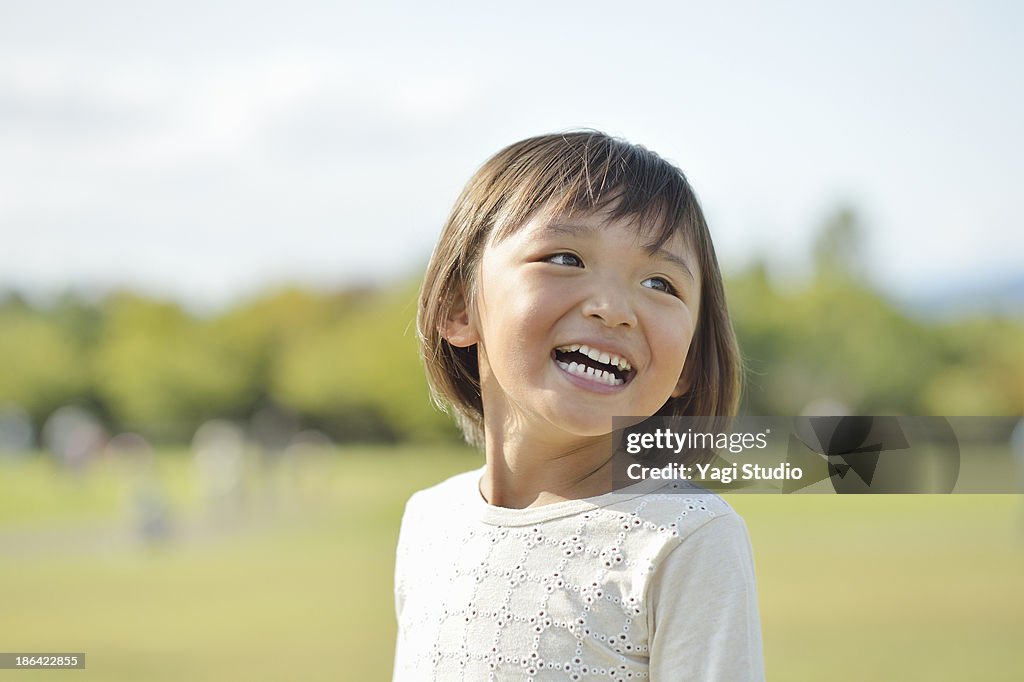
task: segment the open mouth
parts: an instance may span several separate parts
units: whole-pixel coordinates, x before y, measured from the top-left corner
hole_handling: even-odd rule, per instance
[[[636,372],[627,360],[614,354],[580,344],[570,344],[553,350],[553,359],[565,371],[587,379],[612,386],[622,385],[630,381]]]

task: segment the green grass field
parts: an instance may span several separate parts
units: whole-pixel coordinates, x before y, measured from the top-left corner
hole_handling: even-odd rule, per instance
[[[45,459],[0,460],[0,651],[85,651],[88,665],[85,671],[1,671],[0,680],[378,680],[390,678],[394,625],[391,591],[393,549],[404,501],[412,491],[479,464],[476,454],[419,448],[358,448],[310,461],[303,468],[251,469],[252,479],[233,507],[211,508],[204,500],[192,465],[182,452],[160,455],[155,474],[170,511],[171,535],[167,542],[146,544],[137,537],[131,514],[132,490],[140,486],[140,476],[107,461],[79,479],[56,473]],[[750,528],[757,566],[769,680],[1024,680],[1024,498],[1017,496],[848,496],[730,496]]]

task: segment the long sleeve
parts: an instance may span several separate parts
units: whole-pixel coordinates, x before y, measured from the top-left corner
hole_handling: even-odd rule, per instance
[[[689,680],[704,682],[742,682],[764,680],[763,650],[752,552],[746,526],[738,515],[731,513],[713,518],[694,531],[664,559],[648,589],[649,609],[649,625],[651,636],[650,681]]]

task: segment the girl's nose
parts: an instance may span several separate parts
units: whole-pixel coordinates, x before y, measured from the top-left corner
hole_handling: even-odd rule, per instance
[[[618,287],[607,287],[592,293],[585,301],[581,310],[585,317],[598,319],[605,325],[609,327],[616,327],[621,326],[634,327],[638,324],[636,316],[625,291]]]

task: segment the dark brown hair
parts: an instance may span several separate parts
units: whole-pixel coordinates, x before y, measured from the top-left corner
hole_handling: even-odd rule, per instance
[[[527,138],[500,150],[474,174],[455,203],[430,260],[420,293],[417,322],[421,351],[433,397],[442,409],[452,408],[468,442],[483,445],[483,412],[475,347],[461,348],[450,345],[441,334],[457,300],[473,301],[479,262],[488,239],[503,240],[541,212],[554,216],[607,210],[610,220],[627,219],[648,237],[654,250],[679,233],[697,257],[702,281],[698,320],[685,367],[689,390],[678,398],[670,398],[657,414],[668,416],[708,416],[710,429],[723,423],[735,412],[740,396],[741,361],[735,335],[728,314],[722,278],[705,218],[695,195],[681,170],[650,150],[597,131],[578,131]]]

